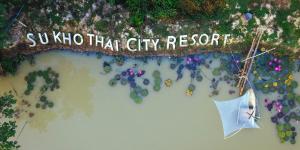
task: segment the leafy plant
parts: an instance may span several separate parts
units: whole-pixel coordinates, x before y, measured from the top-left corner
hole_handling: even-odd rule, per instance
[[[16,74],[18,67],[21,63],[21,62],[25,60],[25,57],[22,55],[17,55],[16,57],[8,58],[2,58],[2,60],[0,60],[1,65],[4,72],[7,73],[14,75]]]
[[[6,21],[5,14],[6,10],[5,9],[5,5],[0,3],[0,48],[1,48],[5,47],[7,38],[8,38],[8,34],[6,30],[6,25],[7,19]]]
[[[108,28],[109,24],[109,22],[102,20],[100,21],[98,21],[95,23],[95,27],[97,31],[106,32]]]
[[[59,75],[59,74],[54,71],[50,68],[49,68],[45,70],[34,71],[29,73],[25,78],[25,79],[27,83],[27,88],[24,93],[26,95],[30,95],[32,91],[34,88],[34,84],[38,76],[44,79],[45,83],[40,89],[41,94],[43,94],[49,90],[53,91],[54,90],[60,88],[58,79]]]
[[[20,147],[16,141],[10,139],[15,136],[17,127],[16,123],[13,119],[13,117],[15,112],[15,108],[14,107],[16,103],[16,99],[14,97],[11,93],[7,94],[4,94],[4,95],[0,97],[0,149],[3,150],[9,150],[16,149]]]

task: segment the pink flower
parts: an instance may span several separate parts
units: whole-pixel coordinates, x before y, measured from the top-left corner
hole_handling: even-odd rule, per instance
[[[276,103],[275,101],[275,108],[277,112],[281,112],[283,107],[282,104],[277,101]]]
[[[191,58],[187,58],[186,63],[189,64],[193,61],[192,60]]]
[[[275,71],[278,72],[280,72],[282,69],[281,65],[279,65],[275,67]]]
[[[270,67],[272,65],[272,61],[271,60],[268,64]]]

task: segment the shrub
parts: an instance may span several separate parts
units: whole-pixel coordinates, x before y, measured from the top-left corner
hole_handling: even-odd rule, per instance
[[[95,24],[95,27],[97,31],[105,32],[108,31],[109,22],[108,21],[100,20],[101,21],[97,21]]]

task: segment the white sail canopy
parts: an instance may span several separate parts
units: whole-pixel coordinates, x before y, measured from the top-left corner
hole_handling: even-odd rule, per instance
[[[216,105],[220,115],[223,127],[224,133],[224,138],[226,138],[230,137],[244,128],[259,128],[255,121],[255,114],[256,110],[255,97],[254,90],[250,89],[242,96],[232,100],[224,101],[214,101]]]

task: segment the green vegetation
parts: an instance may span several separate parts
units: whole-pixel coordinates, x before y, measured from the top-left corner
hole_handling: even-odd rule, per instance
[[[281,56],[280,58],[270,55],[265,55],[265,57],[260,57],[256,59],[256,63],[253,66],[254,75],[253,84],[256,90],[258,90],[265,94],[274,93],[279,93],[281,98],[272,101],[271,103],[267,102],[266,108],[271,112],[274,108],[273,114],[271,118],[271,121],[276,124],[278,137],[282,143],[289,142],[294,145],[296,141],[295,138],[297,135],[295,127],[294,121],[299,121],[300,119],[296,109],[295,108],[299,107],[299,100],[300,96],[296,92],[297,86],[298,88],[298,83],[294,80],[293,73],[295,69],[294,62],[286,56]],[[276,71],[275,69],[279,64],[283,69],[280,71]],[[282,110],[279,111],[276,104],[281,106]],[[273,60],[280,60],[276,61]]]
[[[16,133],[16,127],[17,127],[16,123],[13,118],[14,117],[16,100],[12,94],[11,95],[11,91],[9,94],[5,94],[2,96],[0,96],[0,149],[3,150],[9,150],[16,149],[20,147],[17,142],[18,141],[11,140],[11,138],[15,137]]]
[[[50,101],[45,95],[48,90],[53,91],[56,89],[60,88],[58,77],[59,77],[59,74],[54,71],[49,67],[48,69],[44,70],[35,71],[28,73],[28,74],[25,78],[25,79],[27,83],[27,88],[24,93],[26,95],[30,95],[31,93],[34,89],[34,83],[35,83],[37,78],[39,77],[45,80],[44,84],[41,86],[40,91],[40,96],[39,100],[35,105],[36,108],[46,109],[47,108],[52,108],[54,105],[53,101]]]
[[[97,21],[95,24],[95,28],[97,31],[106,32],[108,31],[109,22],[108,21],[104,21],[100,20],[102,21]]]
[[[3,48],[4,47],[6,43],[6,39],[8,38],[8,34],[6,30],[7,22],[5,15],[6,10],[5,6],[6,7],[5,5],[0,3],[0,48]]]
[[[158,70],[154,70],[156,71],[153,71],[152,76],[154,79],[154,81],[153,90],[157,92],[160,91],[162,83],[162,80],[160,72]]]
[[[54,103],[47,98],[47,97],[43,95],[43,96],[40,97],[39,102],[36,103],[36,108],[43,108],[41,109],[52,108],[54,105]]]
[[[285,123],[283,124],[278,124],[276,125],[277,133],[280,139],[281,143],[283,143],[289,140],[290,140],[291,145],[292,144],[295,144],[296,142],[294,138],[291,137],[293,137],[298,133],[294,132],[293,133],[293,129],[294,127],[289,124]]]
[[[300,1],[298,0],[291,0],[291,5],[290,9],[278,9],[276,13],[277,15],[276,21],[278,25],[279,26],[283,29],[283,33],[282,34],[284,41],[283,41],[285,44],[293,46],[293,45],[297,45],[297,41],[300,37],[300,28],[296,29],[293,24],[293,23],[287,21],[287,17],[293,13],[294,12],[298,10],[299,12]]]
[[[54,71],[49,67],[48,69],[44,70],[34,71],[29,73],[25,78],[25,79],[27,83],[27,88],[24,93],[26,95],[30,95],[32,91],[34,88],[34,84],[38,76],[44,79],[44,85],[41,86],[40,90],[41,94],[45,94],[48,90],[54,91],[53,90],[60,88],[58,79],[59,75],[59,74]]]
[[[256,28],[260,25],[266,25],[268,16],[272,16],[270,29],[269,33],[263,35],[263,42],[269,45],[282,41],[282,47],[287,46],[289,51],[300,47],[298,43],[300,38],[300,29],[296,27],[295,20],[300,16],[294,12],[299,11],[300,0],[291,0],[289,5],[283,7],[279,5],[280,1],[260,2],[262,1],[252,0],[108,0],[99,2],[95,0],[77,1],[52,1],[48,0],[44,1],[34,0],[23,1],[19,0],[4,2],[0,5],[0,29],[2,30],[8,19],[13,18],[17,11],[23,8],[20,15],[21,17],[17,19],[29,28],[22,27],[22,32],[26,33],[30,32],[34,32],[58,30],[71,30],[71,32],[77,32],[82,30],[91,32],[96,30],[102,32],[102,34],[112,36],[112,38],[139,36],[143,37],[148,36],[163,37],[166,35],[173,35],[202,32],[209,33],[215,32],[224,33],[231,33],[234,37],[239,39],[235,41],[248,45],[251,42]],[[0,42],[11,44],[15,38],[6,41],[1,39],[6,37],[6,32],[0,32]],[[245,19],[245,13],[251,13],[251,18]],[[291,15],[294,20],[290,21],[286,18]],[[11,23],[17,24],[16,21]],[[111,33],[107,31],[115,31]]]
[[[131,14],[130,17],[130,24],[136,27],[142,26],[146,18],[146,16],[151,16],[157,19],[161,19],[174,20],[174,19],[179,17],[194,16],[198,16],[199,14],[203,15],[207,15],[209,16],[216,13],[218,9],[222,9],[225,5],[225,0],[124,0],[126,1],[122,0],[115,4],[123,3],[127,7]]]
[[[4,74],[6,74],[15,75],[17,72],[18,68],[22,62],[27,60],[31,65],[33,65],[35,64],[35,60],[34,56],[30,55],[29,56],[25,56],[21,54],[17,54],[16,56],[12,57],[3,57],[1,54],[1,50],[0,53],[0,64],[3,70]]]
[[[23,60],[24,61],[26,59],[25,56],[21,55],[17,55],[17,56],[9,58],[5,57],[7,58],[1,58],[1,55],[0,58],[0,63],[4,72],[5,73],[12,74],[10,75],[15,75],[19,66]]]

